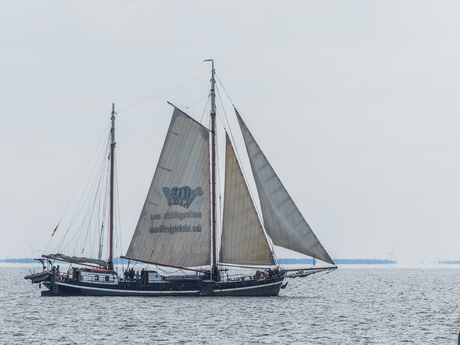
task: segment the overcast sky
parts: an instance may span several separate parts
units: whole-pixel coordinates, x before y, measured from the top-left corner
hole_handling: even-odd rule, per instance
[[[122,110],[210,71],[210,64],[200,64],[205,59],[214,58],[218,76],[264,152],[313,230],[333,258],[390,258],[386,254],[396,245],[394,253],[400,262],[434,261],[440,259],[460,260],[460,202],[459,119],[460,39],[459,3],[452,1],[301,1],[173,1],[0,1],[0,150],[1,172],[0,186],[1,228],[0,258],[31,256],[32,249],[43,250],[63,213],[110,118],[111,104]],[[190,115],[200,121],[208,92],[209,77],[205,76],[163,95],[120,112],[117,117],[118,175],[123,246],[127,248],[149,186],[172,112],[167,100],[187,109]]]

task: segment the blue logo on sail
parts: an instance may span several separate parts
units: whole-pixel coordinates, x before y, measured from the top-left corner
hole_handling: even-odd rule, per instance
[[[183,187],[175,187],[171,189],[167,187],[162,188],[164,194],[168,201],[168,206],[176,205],[181,206],[188,209],[190,205],[197,196],[202,196],[203,194],[201,187],[197,187],[197,188],[193,190],[188,185]]]

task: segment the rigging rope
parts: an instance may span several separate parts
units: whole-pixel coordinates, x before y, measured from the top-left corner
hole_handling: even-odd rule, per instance
[[[223,124],[224,124],[224,128],[229,135],[229,137],[231,140],[232,146],[238,159],[238,163],[242,172],[252,199],[255,208],[260,220],[263,226],[262,212],[259,207],[254,203],[255,197],[253,190],[248,184],[248,179],[247,175],[246,170],[242,164],[242,159],[238,148],[236,142],[233,132],[229,124],[227,115],[224,110],[224,118],[220,117]],[[219,88],[216,87],[217,93],[223,109],[223,103],[220,94]],[[227,97],[229,98],[230,102],[231,100],[227,93]]]
[[[167,90],[148,98],[144,100],[127,107],[121,110],[117,111],[117,113],[120,113],[126,110],[141,104],[160,96],[168,92],[187,84],[206,75],[210,73],[211,72],[207,72],[203,74],[190,80],[183,83]]]
[[[266,239],[267,239],[273,258],[274,258],[275,266],[279,266],[279,261],[277,257],[274,249],[274,245],[270,237],[266,234],[262,212],[259,205],[255,203],[256,198],[255,197],[254,191],[251,187],[248,182],[248,175],[246,172],[246,170],[242,164],[242,159],[240,153],[236,144],[236,141],[230,126],[220,92],[220,88],[216,86],[216,92],[218,96],[219,101],[221,105],[223,117],[221,115],[219,111],[219,116],[224,126],[224,128],[229,135],[230,140],[236,156],[237,158],[238,164],[242,173],[251,198],[256,212],[258,216],[260,222],[264,230]],[[231,99],[219,78],[218,80],[225,92],[230,102],[234,105]]]
[[[220,79],[217,75],[217,73],[215,73],[216,76],[218,80],[226,94],[232,105],[234,108],[234,104],[229,95]]]
[[[118,182],[117,163],[116,156],[115,158],[115,178],[116,184],[114,205],[116,209],[115,213],[116,217],[114,220],[114,228],[116,229],[117,233],[115,237],[115,248],[118,248],[117,249],[116,253],[118,253],[118,257],[123,252],[122,241],[121,223],[120,216],[121,215],[120,210],[119,197]],[[115,258],[116,256],[115,252],[114,254]],[[115,229],[114,232],[115,234]]]
[[[99,159],[100,164],[96,164],[91,174],[89,175],[87,184],[73,216],[66,231],[58,245],[57,250],[64,251],[68,254],[74,253],[72,255],[87,253],[94,257],[98,257],[105,256],[104,249],[104,243],[105,233],[109,230],[104,225],[107,219],[107,211],[109,200],[108,196],[109,186],[109,161],[107,157],[109,156],[109,147],[108,143],[100,150]],[[98,248],[97,252],[93,251]]]
[[[98,144],[97,144],[95,149],[92,154],[90,159],[77,185],[64,211],[61,216],[57,226],[56,227],[45,248],[42,254],[46,253],[48,248],[55,233],[60,224],[68,209],[74,198],[76,193],[80,186],[92,162],[94,157],[99,150],[99,146],[100,146],[103,139],[106,136],[107,130],[110,124],[110,120],[106,126],[103,133],[104,133],[99,140]]]

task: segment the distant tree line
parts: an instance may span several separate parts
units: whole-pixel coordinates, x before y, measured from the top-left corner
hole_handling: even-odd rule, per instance
[[[335,264],[396,264],[397,262],[393,260],[367,259],[334,259]],[[278,259],[280,264],[303,264],[312,265],[314,264],[313,259],[301,259],[286,258],[282,259]],[[35,263],[36,261],[31,258],[9,258],[0,260],[0,262],[11,263]],[[128,260],[119,258],[114,258],[114,264],[128,264]],[[460,261],[441,261],[438,263],[447,264],[460,264]]]
[[[397,262],[393,260],[389,260],[385,259],[384,260],[376,259],[333,259],[336,264],[396,264]],[[282,264],[303,264],[312,265],[313,263],[313,259],[279,259],[279,263]]]

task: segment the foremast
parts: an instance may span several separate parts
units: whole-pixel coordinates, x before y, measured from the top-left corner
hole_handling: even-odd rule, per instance
[[[110,159],[110,211],[109,230],[110,228],[109,235],[109,252],[108,269],[113,271],[113,238],[114,216],[114,163],[115,159],[114,155],[115,151],[115,114],[116,114],[114,109],[115,107],[113,102],[112,106],[111,121],[111,130]]]
[[[211,86],[211,114],[210,112],[211,120],[211,195],[212,205],[211,209],[212,217],[212,276],[213,280],[218,280],[217,254],[216,253],[216,227],[217,223],[216,218],[216,127],[215,122],[216,114],[215,91],[215,78],[214,59],[209,59],[204,61],[209,61],[212,63]]]
[[[114,236],[113,232],[114,226],[114,199],[115,190],[114,186],[115,174],[115,148],[116,144],[115,139],[115,105],[112,104],[110,138],[110,154],[109,158],[110,162],[110,175],[109,206],[110,210],[109,219],[109,256],[107,261],[102,259],[96,259],[88,257],[79,257],[66,255],[61,253],[42,255],[42,257],[51,260],[55,260],[96,268],[102,268],[112,270],[114,269],[113,258],[113,240]],[[53,235],[57,228],[53,231]],[[100,243],[101,247],[102,243]]]

